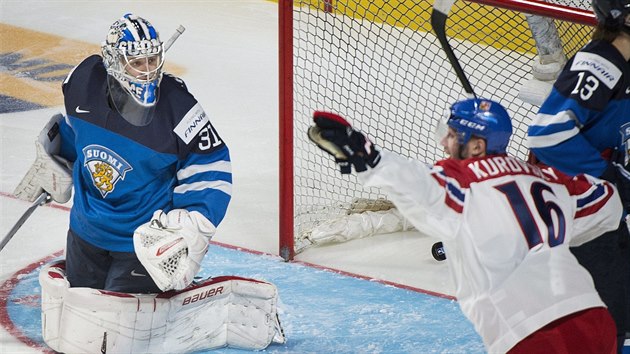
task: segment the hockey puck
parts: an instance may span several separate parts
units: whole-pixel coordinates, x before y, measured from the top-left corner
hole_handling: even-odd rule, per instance
[[[436,242],[432,247],[432,248],[431,252],[433,257],[438,261],[442,261],[446,260],[446,254],[442,242]]]

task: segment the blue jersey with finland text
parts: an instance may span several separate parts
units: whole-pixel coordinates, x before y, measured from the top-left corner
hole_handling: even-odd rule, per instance
[[[528,144],[535,156],[544,163],[553,166],[570,175],[585,173],[598,177],[602,175],[608,165],[607,161],[612,151],[617,150],[622,153],[627,165],[630,154],[630,64],[613,45],[607,42],[597,40],[589,43],[568,61],[555,83],[551,92],[543,104],[528,131]]]
[[[170,75],[164,75],[160,85],[160,96],[150,121],[145,126],[137,126],[128,122],[109,105],[107,75],[100,56],[94,55],[86,59],[73,70],[63,84],[66,118],[60,129],[62,140],[61,156],[73,162],[74,196],[70,217],[70,227],[76,235],[96,246],[110,251],[133,252],[133,232],[138,226],[149,221],[154,211],[160,209],[166,211],[178,208],[200,212],[216,226],[223,220],[231,198],[232,182],[231,165],[228,147],[221,139],[196,99],[190,94],[182,81]]]

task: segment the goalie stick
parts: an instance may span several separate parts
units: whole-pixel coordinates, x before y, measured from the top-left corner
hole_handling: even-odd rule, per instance
[[[48,193],[43,192],[31,205],[23,214],[20,218],[6,235],[3,239],[0,244],[0,251],[2,251],[5,246],[30,216],[38,206],[43,205],[51,201],[52,199]]]
[[[464,89],[469,96],[476,98],[477,97],[467,77],[447,39],[445,27],[447,18],[451,8],[455,1],[456,0],[435,0],[431,16],[431,25],[445,53]]]

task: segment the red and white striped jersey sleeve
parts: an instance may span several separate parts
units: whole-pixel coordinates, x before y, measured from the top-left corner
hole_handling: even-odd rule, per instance
[[[581,174],[572,178],[566,177],[564,183],[570,195],[574,198],[576,205],[576,209],[574,217],[574,231],[570,245],[576,246],[589,241],[607,231],[607,229],[603,229],[601,225],[606,225],[612,223],[611,218],[621,222],[622,210],[621,202],[617,193],[615,186],[609,182],[587,175]]]

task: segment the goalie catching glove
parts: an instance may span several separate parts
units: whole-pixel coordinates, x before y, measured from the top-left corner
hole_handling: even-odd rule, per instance
[[[347,174],[351,173],[351,166],[354,166],[356,172],[362,172],[366,170],[366,166],[375,167],[380,160],[380,153],[365,135],[361,132],[356,130],[343,118],[337,114],[325,112],[315,111],[313,117],[316,126],[311,126],[308,130],[308,138],[320,148],[334,157],[336,162],[339,166],[342,174]]]
[[[196,211],[189,211],[182,209],[175,209],[167,213],[160,210],[155,211],[151,220],[136,229],[133,236],[135,252],[139,260],[159,288],[163,291],[183,289],[191,284],[201,265],[203,259],[208,249],[208,243],[216,231],[215,226],[200,213]]]
[[[20,199],[32,202],[36,200],[44,191],[48,193],[55,202],[64,203],[70,199],[72,190],[72,174],[71,163],[59,156],[61,145],[61,137],[59,134],[59,122],[64,119],[63,115],[57,114],[51,118],[39,135],[35,143],[36,147],[36,157],[35,161],[14,191],[14,195]]]

